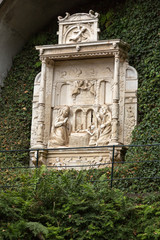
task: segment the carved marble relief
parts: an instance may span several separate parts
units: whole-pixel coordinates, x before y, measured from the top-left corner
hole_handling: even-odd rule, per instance
[[[136,93],[138,85],[137,74],[136,70],[128,64],[127,56],[127,52],[129,48],[128,44],[118,39],[98,41],[98,14],[91,11],[88,13],[79,13],[71,15],[68,12],[64,18],[59,17],[58,45],[40,46],[35,47],[40,51],[40,58],[42,62],[41,72],[36,76],[34,87],[33,106],[31,140],[31,147],[44,149],[49,147],[50,151],[42,151],[41,156],[41,162],[46,162],[51,166],[57,165],[59,170],[62,169],[62,165],[73,165],[101,163],[110,162],[111,158],[111,151],[107,148],[103,150],[105,148],[91,150],[69,151],[64,155],[63,151],[58,148],[77,147],[87,147],[125,144],[130,143],[130,137],[137,120],[137,98]],[[121,158],[121,149],[116,149],[115,154],[117,160]],[[50,148],[58,149],[52,152]],[[33,154],[32,159],[36,159]]]
[[[100,59],[95,61],[94,59],[92,60],[84,60],[83,62],[74,60],[69,62],[58,62],[54,67],[54,77],[53,92],[56,92],[52,96],[52,113],[51,132],[48,147],[59,146],[82,146],[105,145],[109,143],[111,139],[111,112],[109,109],[112,103],[112,90],[113,80],[112,61],[110,62],[106,59]],[[56,109],[58,107],[62,112],[64,104],[68,106],[70,110],[68,117],[70,124],[70,131],[68,137],[68,141],[55,141],[56,137],[56,131],[60,132],[58,128],[56,130],[56,124],[60,116]],[[81,137],[82,141],[80,139]]]
[[[65,43],[73,43],[86,42],[90,40],[91,34],[91,29],[89,25],[89,24],[81,24],[76,25],[72,25],[74,26],[67,28],[66,26],[66,32],[64,36],[65,40]]]

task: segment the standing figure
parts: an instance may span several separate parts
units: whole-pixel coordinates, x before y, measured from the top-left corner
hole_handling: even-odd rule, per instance
[[[67,122],[68,121],[69,113],[70,110],[68,106],[64,106],[63,109],[60,109],[57,117],[54,124],[54,132],[52,136],[52,138],[50,142],[51,143],[50,146],[54,145],[63,146],[67,145],[68,144],[69,136],[69,130]]]
[[[110,140],[111,136],[111,113],[108,107],[109,106],[103,105],[99,110],[98,115],[97,113],[97,118],[99,126],[99,134],[97,142],[97,146],[104,146],[108,144]]]

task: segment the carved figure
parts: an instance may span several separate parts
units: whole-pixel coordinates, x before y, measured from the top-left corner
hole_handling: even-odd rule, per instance
[[[74,85],[75,85],[72,93],[72,97],[73,95],[74,97],[78,95],[78,93],[79,95],[81,91],[89,91],[94,95],[95,95],[94,84],[95,83],[85,80],[87,81],[83,80],[78,80],[80,81],[75,81]]]
[[[86,40],[87,38],[84,34],[87,29],[85,26],[82,26],[78,25],[74,31],[73,30],[72,35],[69,39],[69,41],[77,42],[81,42],[82,40]]]
[[[98,131],[95,126],[96,125],[92,124],[89,129],[86,129],[86,132],[90,135],[89,146],[96,146],[97,144]]]
[[[63,107],[63,109],[61,109],[60,108],[59,113],[55,121],[54,126],[54,131],[51,142],[53,145],[64,146],[68,144],[69,129],[67,125],[68,118],[69,116],[69,112],[70,110],[68,106],[64,106],[66,107]]]
[[[103,146],[108,144],[110,140],[111,134],[111,114],[107,106],[105,105],[103,105],[99,110],[99,112],[97,114],[97,118],[99,125],[99,136],[97,142],[97,146],[103,145],[101,146]]]

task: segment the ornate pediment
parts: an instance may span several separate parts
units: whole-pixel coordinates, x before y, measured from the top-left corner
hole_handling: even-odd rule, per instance
[[[66,13],[66,15],[64,18],[60,16],[58,18],[59,22],[59,26],[58,37],[59,35],[58,42],[60,44],[67,44],[83,42],[88,42],[97,41],[98,39],[98,34],[99,30],[98,25],[98,18],[99,14],[97,13],[95,13],[91,10],[90,9],[89,13],[78,13],[71,15],[68,13]]]

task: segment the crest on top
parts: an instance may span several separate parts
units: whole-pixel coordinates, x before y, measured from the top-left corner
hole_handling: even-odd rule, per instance
[[[78,13],[71,15],[68,12],[64,18],[60,16],[58,18],[59,22],[58,40],[58,44],[74,44],[82,42],[90,42],[97,41],[98,39],[98,32],[100,31],[98,27],[98,19],[99,15],[96,11],[94,14],[94,11],[90,10],[89,13]]]

